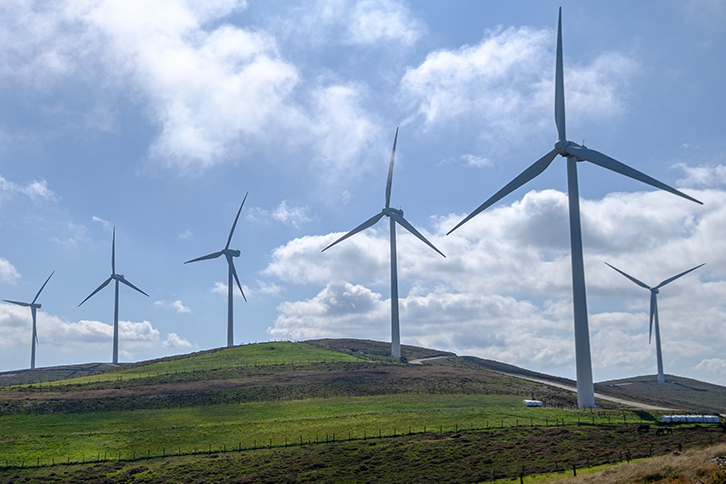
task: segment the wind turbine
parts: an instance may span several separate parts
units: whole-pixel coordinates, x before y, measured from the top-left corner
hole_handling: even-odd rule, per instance
[[[20,301],[5,300],[3,301],[25,307],[30,307],[32,316],[32,329],[31,352],[31,369],[35,369],[36,344],[39,344],[36,327],[36,311],[43,306],[39,303],[35,304],[38,298],[55,271],[53,271],[42,286],[31,303],[19,302]]]
[[[228,249],[241,212],[249,192],[247,192],[239,209],[233,224],[225,247],[223,250],[216,252],[185,262],[185,264],[193,262],[217,258],[223,255],[225,256],[228,264],[228,310],[227,347],[234,347],[233,328],[233,278],[234,278],[245,301],[247,301],[234,266],[233,257],[240,257],[240,250]]]
[[[578,406],[582,408],[590,408],[595,406],[588,324],[580,218],[577,172],[577,162],[586,161],[669,192],[700,204],[701,202],[649,176],[599,152],[567,140],[565,125],[565,108],[563,66],[561,7],[559,13],[557,43],[555,89],[555,120],[558,133],[558,140],[552,150],[534,163],[470,214],[451,230],[449,234],[481,212],[540,174],[548,167],[558,154],[567,159],[568,196],[571,252],[575,341]]]
[[[650,324],[649,343],[651,342],[653,330],[653,323],[655,319],[656,350],[657,355],[658,383],[665,383],[663,368],[659,322],[657,303],[657,296],[660,288],[693,271],[705,265],[705,263],[692,268],[663,281],[655,287],[650,287],[644,283],[613,266],[606,262],[604,263],[639,286],[649,290],[651,292],[650,305]]]
[[[389,217],[390,223],[391,292],[391,330],[392,334],[391,357],[401,358],[399,319],[398,290],[397,263],[396,236],[396,222],[442,256],[446,256],[442,253],[407,221],[403,218],[403,210],[390,208],[391,188],[398,131],[397,127],[394,140],[387,181],[385,199],[385,206],[381,211],[322,250],[324,251],[331,247],[361,231],[376,224],[384,215]]]
[[[115,271],[115,226],[113,229],[112,256],[112,273],[108,279],[106,280],[85,299],[79,304],[79,307],[94,295],[104,288],[113,280],[115,281],[114,319],[113,340],[113,355],[112,362],[117,365],[118,361],[118,318],[119,296],[119,282],[120,282],[143,294],[148,297],[148,295],[144,292],[125,279],[124,274],[117,274]]]

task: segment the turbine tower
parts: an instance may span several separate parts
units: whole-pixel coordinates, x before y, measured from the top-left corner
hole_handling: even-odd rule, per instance
[[[118,318],[119,296],[119,282],[120,282],[143,294],[148,297],[150,296],[125,279],[124,274],[117,274],[115,271],[115,226],[113,229],[112,254],[112,273],[108,279],[106,280],[85,299],[79,304],[79,307],[94,295],[104,288],[113,280],[115,281],[114,317],[113,338],[113,352],[112,361],[114,364],[118,364]]]
[[[657,357],[658,383],[665,383],[663,367],[659,321],[657,305],[657,296],[660,288],[693,271],[701,267],[706,264],[701,264],[663,281],[655,287],[650,287],[644,283],[613,266],[606,262],[604,263],[639,286],[649,290],[651,292],[650,303],[650,322],[649,345],[651,341],[653,330],[653,323],[655,319],[656,351]]]
[[[385,206],[382,211],[349,232],[322,250],[324,251],[331,247],[361,231],[376,224],[384,215],[390,218],[390,242],[391,276],[391,357],[401,358],[399,319],[398,288],[397,263],[396,234],[396,222],[442,256],[446,256],[442,253],[407,221],[403,217],[403,210],[398,210],[390,207],[391,188],[398,131],[397,127],[394,140],[387,181],[385,199]]]
[[[39,344],[36,327],[36,311],[42,307],[40,303],[35,304],[38,298],[55,271],[53,271],[42,286],[31,303],[19,302],[20,301],[4,300],[4,301],[9,303],[31,308],[32,320],[32,329],[31,352],[31,369],[35,369],[36,349],[36,344]]]
[[[240,257],[240,250],[229,249],[232,237],[234,232],[243,206],[249,192],[247,192],[239,209],[233,224],[225,247],[223,250],[216,252],[185,262],[185,264],[193,262],[217,258],[223,255],[225,256],[228,264],[228,296],[227,341],[227,347],[234,347],[233,326],[233,278],[234,278],[245,301],[247,301],[234,266],[233,257]]]
[[[577,162],[586,161],[682,197],[700,204],[701,202],[649,176],[599,152],[567,140],[565,125],[565,107],[563,67],[561,7],[559,13],[557,43],[555,89],[555,120],[558,133],[558,139],[553,150],[539,159],[481,205],[451,230],[449,234],[481,212],[540,174],[548,167],[558,154],[567,160],[568,195],[574,317],[575,351],[578,404],[579,408],[590,408],[595,406],[590,347],[583,259],[577,172]]]

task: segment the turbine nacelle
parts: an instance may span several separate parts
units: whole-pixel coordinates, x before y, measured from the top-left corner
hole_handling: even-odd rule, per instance
[[[659,289],[657,288],[651,288],[651,292],[654,294],[659,294]]]
[[[223,254],[233,257],[239,257],[241,253],[241,250],[227,249],[223,251],[222,250]]]
[[[390,217],[392,213],[398,215],[402,217],[404,213],[403,210],[391,208],[390,207],[388,208],[383,208],[382,211],[383,214]]]
[[[563,157],[575,156],[578,161],[586,161],[583,159],[578,157],[572,153],[567,150],[571,147],[583,149],[587,147],[584,144],[580,145],[571,141],[566,141],[558,140],[555,144],[555,149],[556,153]]]

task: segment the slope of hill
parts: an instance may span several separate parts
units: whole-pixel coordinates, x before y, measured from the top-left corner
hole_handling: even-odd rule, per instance
[[[472,482],[517,475],[525,464],[529,473],[545,472],[554,466],[613,461],[626,448],[634,457],[670,452],[676,445],[698,446],[726,439],[717,428],[683,427],[670,437],[642,436],[634,430],[644,414],[624,408],[573,409],[574,393],[510,375],[517,372],[542,379],[548,377],[504,364],[427,349],[403,346],[408,359],[444,357],[415,366],[387,356],[390,346],[385,343],[350,340],[318,340],[307,343],[273,342],[212,350],[122,366],[103,373],[28,385],[0,386],[0,482],[78,482],[84,480],[108,482],[214,482],[233,478],[258,482]],[[526,408],[521,402],[533,393],[547,404],[542,408]]]
[[[672,408],[683,409],[698,413],[713,413],[726,415],[726,387],[672,375],[666,375],[666,383],[658,384],[656,375],[647,375],[615,380],[597,383],[595,387],[596,391],[621,398],[636,400],[657,405],[667,406]]]
[[[110,363],[86,363],[88,364],[69,365],[17,370],[0,373],[0,386],[11,385],[15,385],[53,381],[93,375],[107,371],[119,367]]]

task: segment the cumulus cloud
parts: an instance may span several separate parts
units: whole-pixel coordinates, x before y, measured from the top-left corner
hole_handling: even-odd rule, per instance
[[[410,46],[416,43],[426,31],[425,24],[413,16],[409,9],[402,3],[390,0],[318,0],[299,17],[294,18],[295,25],[289,26],[305,41],[317,46],[330,43],[347,45],[366,46],[385,45]]]
[[[162,342],[162,346],[169,348],[187,348],[192,347],[191,343],[184,338],[179,336],[174,332],[168,334],[167,338]]]
[[[707,165],[693,166],[682,163],[678,163],[673,166],[680,169],[685,172],[685,176],[677,181],[683,185],[693,187],[706,187],[706,188],[722,186],[726,184],[726,165],[721,164],[715,165]]]
[[[283,224],[291,226],[298,229],[303,225],[311,220],[308,214],[308,206],[289,206],[286,200],[283,200],[278,206],[271,210],[267,210],[260,208],[254,208],[250,210],[246,216],[247,220],[263,223],[274,220]]]
[[[225,0],[204,3],[204,7],[179,0],[166,0],[160,3],[133,1],[74,2],[67,0],[53,4],[53,8],[35,8],[32,2],[14,4],[3,12],[8,20],[0,29],[0,37],[6,40],[0,48],[0,61],[6,60],[4,75],[23,80],[23,86],[36,85],[28,79],[35,78],[45,84],[35,89],[51,91],[64,82],[92,86],[85,98],[97,99],[96,104],[104,105],[109,97],[131,96],[157,128],[147,153],[152,165],[167,168],[184,175],[196,174],[224,162],[270,145],[299,152],[300,147],[313,150],[313,158],[334,167],[347,168],[369,142],[365,138],[375,131],[374,123],[360,104],[360,88],[344,84],[315,82],[303,83],[298,68],[280,54],[275,37],[261,28],[240,28],[224,22],[231,13],[245,7],[244,2]],[[366,21],[376,12],[387,14],[403,11],[393,3],[381,1],[360,6],[365,15],[357,21]],[[380,37],[400,36],[404,30],[391,31],[400,17],[394,15],[369,35]],[[103,121],[103,129],[114,123]],[[99,111],[96,106],[84,110]]]
[[[426,237],[448,255],[445,261],[411,236],[399,235],[399,275],[402,341],[488,357],[541,370],[574,374],[569,234],[566,194],[555,190],[529,191],[519,200],[485,211],[450,236],[442,235],[462,219],[461,213],[438,217]],[[696,367],[706,356],[717,357],[726,341],[726,306],[722,296],[726,288],[726,254],[711,242],[726,238],[726,191],[703,190],[690,193],[704,201],[703,207],[662,192],[612,193],[600,200],[581,200],[592,351],[596,377],[609,378],[655,371],[654,345],[648,345],[648,293],[605,266],[605,260],[652,285],[705,261],[707,266],[665,287],[658,296],[666,371],[676,365],[695,377],[707,364]],[[389,282],[388,231],[374,229],[360,233],[321,255],[320,250],[342,234],[299,237],[276,249],[264,274],[295,284],[324,287],[311,299],[286,302],[278,306],[278,317],[268,331],[274,337],[296,339],[332,336],[368,337],[389,340],[390,317]]]
[[[0,202],[6,199],[9,199],[17,195],[23,195],[35,202],[45,201],[50,202],[56,202],[59,198],[53,191],[49,189],[45,180],[35,180],[22,185],[8,180],[0,175]]]
[[[64,351],[74,351],[79,348],[90,347],[101,345],[111,345],[113,336],[113,325],[93,320],[81,320],[77,322],[70,322],[54,315],[39,311],[37,315],[38,335],[41,344],[59,347]],[[18,345],[28,344],[32,326],[31,312],[26,308],[9,304],[0,304],[0,347],[6,348]],[[121,346],[128,348],[138,347],[149,348],[159,345],[159,331],[153,327],[149,321],[135,322],[127,321],[119,321],[119,338]]]
[[[159,301],[155,301],[154,304],[157,307],[168,310],[173,311],[179,314],[187,313],[191,313],[191,309],[183,305],[182,301],[178,300],[171,302],[161,300]]]
[[[487,31],[479,44],[465,45],[455,50],[441,50],[430,53],[420,65],[408,68],[400,84],[400,99],[415,111],[423,120],[426,127],[440,129],[444,124],[461,123],[477,127],[486,126],[486,141],[500,149],[501,139],[520,138],[545,129],[552,129],[551,117],[554,87],[553,71],[555,34],[551,31],[523,27]],[[638,68],[636,62],[620,53],[603,54],[584,65],[565,62],[565,75],[567,80],[568,122],[596,117],[599,122],[608,121],[626,109],[622,93]]]
[[[6,259],[0,257],[0,282],[11,284],[15,284],[20,278],[20,274],[14,266]]]

